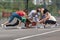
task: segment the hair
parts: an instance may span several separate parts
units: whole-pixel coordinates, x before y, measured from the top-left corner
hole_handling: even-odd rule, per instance
[[[26,9],[22,10],[28,15],[28,10]]]
[[[40,12],[38,8],[36,11],[39,12]]]
[[[50,11],[46,9],[44,9],[43,14],[45,14]]]
[[[39,7],[35,9],[37,10],[35,11],[40,12],[40,8]]]
[[[22,10],[27,13],[29,11],[26,9]]]

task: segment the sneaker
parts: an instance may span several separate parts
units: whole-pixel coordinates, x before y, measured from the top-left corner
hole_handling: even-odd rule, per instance
[[[55,25],[56,26],[60,26],[57,22]]]
[[[38,23],[36,28],[40,28],[40,23],[39,25]]]
[[[21,29],[26,29],[25,24],[23,22],[21,25]]]
[[[33,24],[29,24],[29,27],[33,26],[31,25]]]
[[[44,29],[44,25],[40,25],[40,28]]]
[[[44,25],[40,24],[39,25],[38,23],[37,28],[44,28]]]
[[[26,29],[26,27],[21,27],[21,29]]]
[[[3,24],[2,25],[1,23],[1,27],[4,28],[7,26]]]

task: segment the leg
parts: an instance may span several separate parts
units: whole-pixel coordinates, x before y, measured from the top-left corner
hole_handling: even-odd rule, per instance
[[[56,21],[50,20],[46,20],[45,24],[49,24],[53,26],[50,27],[55,27],[56,25]]]
[[[56,21],[48,20],[47,21],[46,19],[45,24],[56,24]]]
[[[29,24],[31,24],[31,23],[27,18],[26,20],[25,27],[29,28]]]
[[[19,24],[19,20],[17,20],[16,23],[12,24],[5,25],[8,26],[15,26]]]
[[[14,12],[10,17],[9,21],[5,22],[5,23],[0,25],[3,27],[7,27],[5,26],[12,22],[15,17],[21,20],[23,19],[18,15],[18,14]]]
[[[14,18],[15,13],[11,13],[13,14],[9,17],[9,21],[8,21],[4,23],[5,25],[11,22]]]
[[[10,17],[9,22],[8,20],[5,24],[4,22],[5,25],[12,22],[15,17],[21,20],[22,20],[22,19],[19,15],[14,12],[13,12],[11,16]]]

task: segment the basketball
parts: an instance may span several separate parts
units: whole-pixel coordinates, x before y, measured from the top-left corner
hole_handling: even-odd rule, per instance
[[[36,26],[36,22],[32,22],[32,26]]]

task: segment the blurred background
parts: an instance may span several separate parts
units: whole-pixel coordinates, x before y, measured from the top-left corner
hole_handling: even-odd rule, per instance
[[[60,16],[59,13],[60,15],[60,0],[0,0],[0,19],[1,19],[5,17],[9,18],[8,17],[12,11],[13,12],[14,12],[19,9],[22,10],[23,9],[27,9],[28,11],[38,8],[36,7],[41,7],[39,8],[43,7],[46,8],[50,11],[53,16],[58,16],[56,17]],[[5,15],[5,16],[4,17],[4,15]]]

